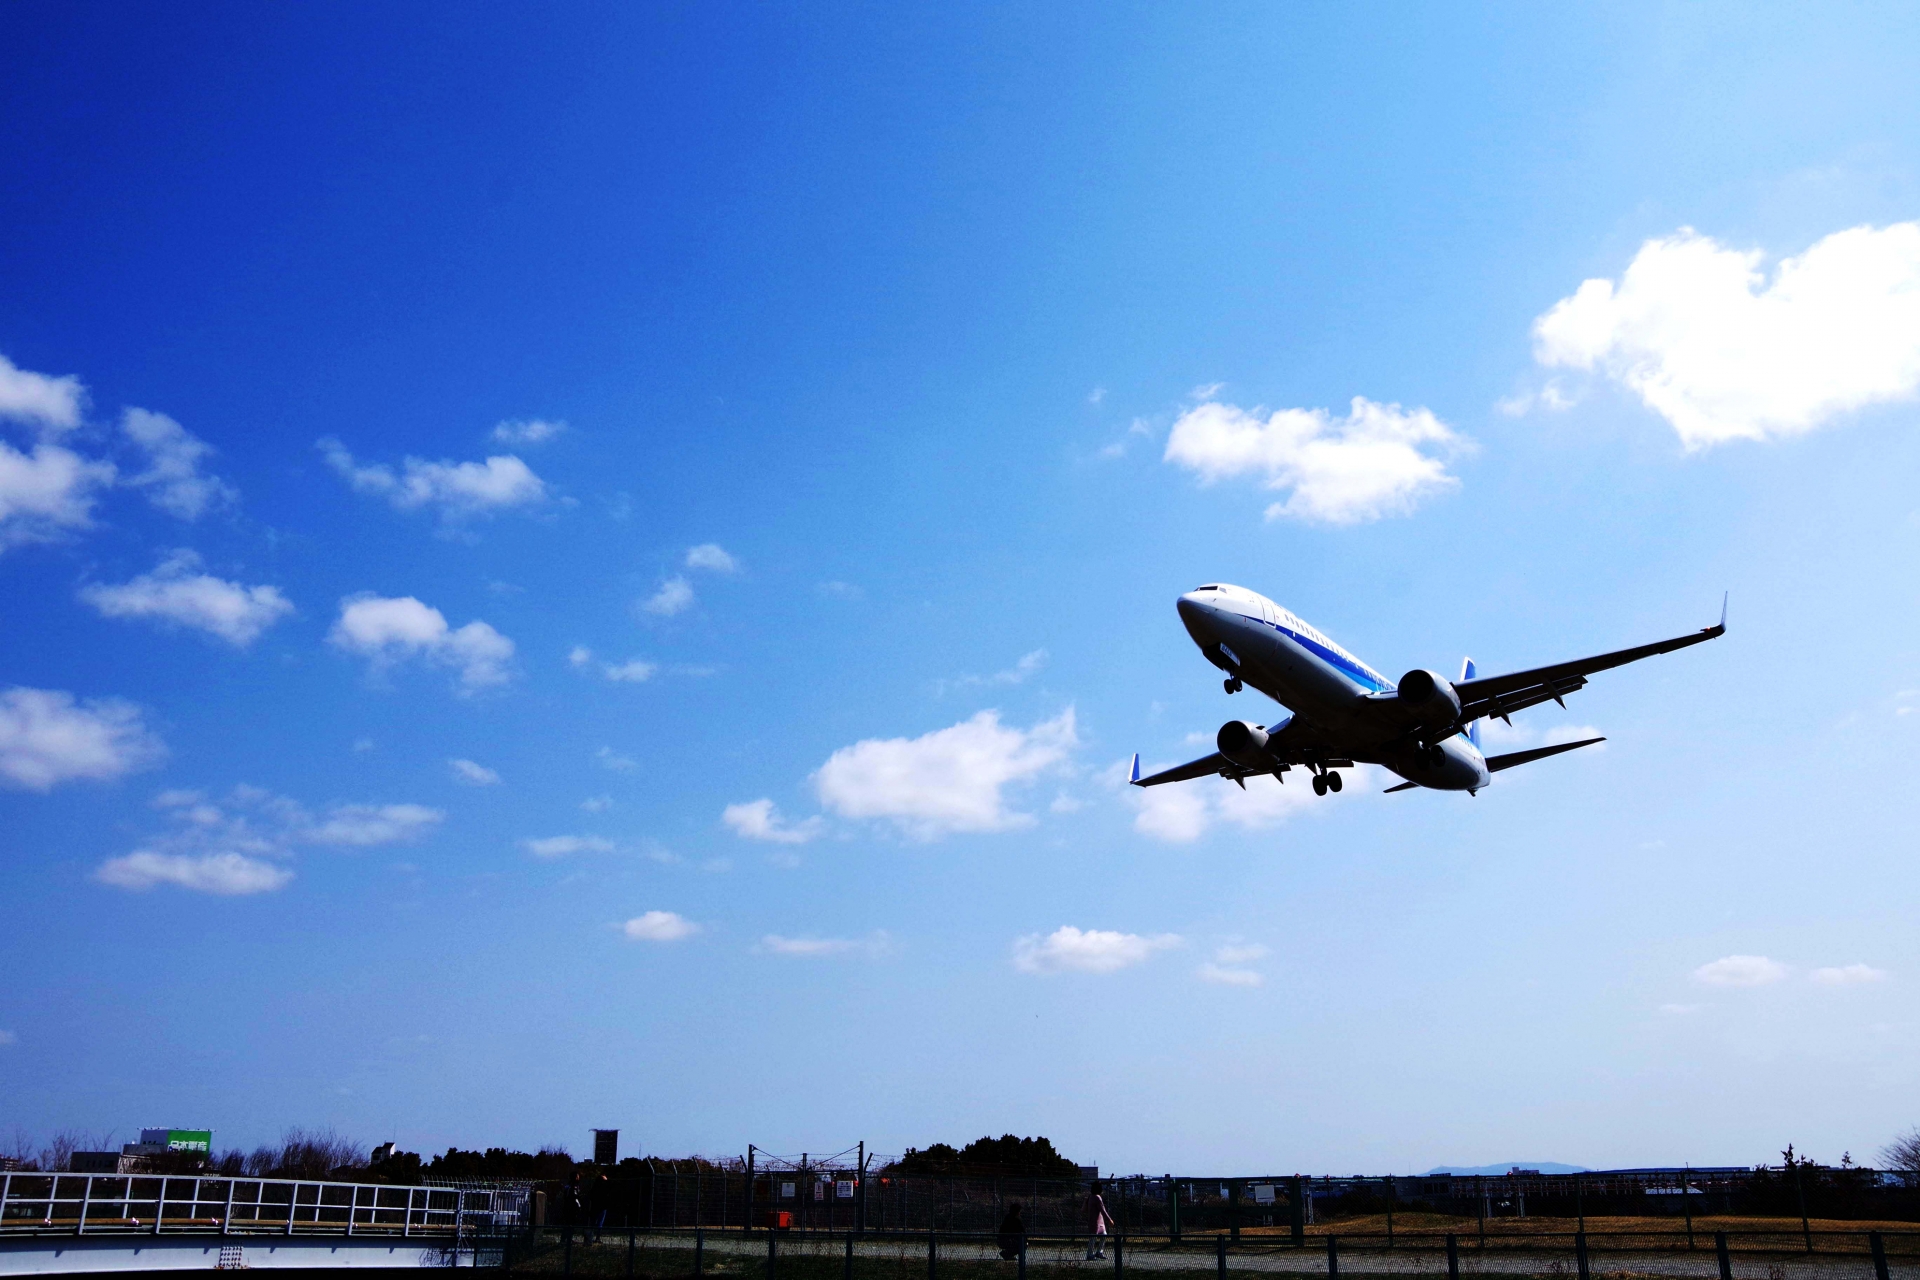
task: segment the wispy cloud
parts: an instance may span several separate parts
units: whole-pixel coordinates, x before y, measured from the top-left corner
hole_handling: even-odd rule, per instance
[[[1868,984],[1885,981],[1890,975],[1885,971],[1860,962],[1842,966],[1815,968],[1809,975],[1810,980],[1818,984],[1830,986],[1844,986]]]
[[[159,737],[148,728],[138,707],[121,699],[78,699],[66,691],[16,687],[0,691],[0,785],[42,792],[62,783],[80,780],[108,781],[157,765],[167,752]]]
[[[450,770],[455,780],[471,786],[489,786],[498,785],[501,781],[501,776],[494,770],[469,759],[461,758],[449,759]]]
[[[558,835],[549,837],[525,839],[521,843],[522,848],[535,857],[543,859],[554,859],[581,853],[611,853],[616,847],[612,841],[593,835]]]
[[[247,647],[274,623],[294,612],[292,603],[272,585],[251,586],[202,573],[200,556],[188,549],[170,553],[153,571],[120,584],[88,584],[80,589],[78,597],[106,617],[149,620],[206,633],[239,648]]]
[[[1023,972],[1038,974],[1069,972],[1107,974],[1145,962],[1157,952],[1179,946],[1182,940],[1175,934],[1140,935],[1107,930],[1082,930],[1073,926],[1063,926],[1048,935],[1029,935],[1016,940],[1012,946],[1014,967]]]
[[[516,455],[489,456],[484,462],[430,461],[414,457],[406,457],[399,472],[383,464],[360,464],[338,439],[327,437],[317,443],[329,465],[357,492],[384,498],[398,510],[436,509],[444,520],[453,521],[542,503],[550,496],[546,484]]]
[[[673,943],[690,937],[701,931],[701,927],[672,911],[650,910],[641,915],[627,920],[622,927],[623,934],[630,940],[660,943]]]
[[[1777,983],[1786,979],[1790,972],[1787,966],[1764,956],[1737,954],[1718,959],[1703,965],[1693,971],[1694,980],[1705,985],[1725,987],[1753,987]]]
[[[948,690],[984,687],[1001,687],[1021,684],[1045,668],[1049,657],[1047,650],[1043,648],[1025,653],[1011,666],[988,676],[965,675],[948,680],[936,681],[936,694],[944,695]]]
[[[537,419],[503,421],[497,424],[489,434],[494,442],[510,446],[533,446],[547,442],[567,430],[565,422]]]
[[[678,615],[693,605],[695,596],[691,583],[683,576],[677,575],[662,582],[654,594],[640,604],[642,611],[655,616],[668,617]]]
[[[804,844],[816,838],[823,824],[818,816],[811,817],[797,824],[790,823],[779,814],[773,801],[769,797],[753,801],[727,805],[722,814],[723,823],[741,837],[783,844]]]
[[[863,939],[811,936],[785,936],[774,934],[764,935],[755,949],[759,952],[791,958],[812,959],[854,954],[876,959],[893,951],[891,936],[884,931],[876,931]]]
[[[204,472],[202,464],[212,456],[215,450],[167,415],[130,407],[122,414],[122,434],[145,455],[147,468],[127,478],[127,483],[144,491],[153,505],[181,519],[192,521],[212,511],[235,504],[239,494],[227,481]]]
[[[699,570],[729,574],[737,572],[741,566],[736,558],[715,543],[703,543],[689,549],[684,560],[685,567],[691,570]]]

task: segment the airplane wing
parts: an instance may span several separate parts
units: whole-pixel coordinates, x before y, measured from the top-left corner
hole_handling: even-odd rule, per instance
[[[1486,758],[1485,762],[1489,772],[1496,772],[1548,757],[1605,741],[1605,737],[1594,737],[1587,739],[1526,750]]]
[[[1227,773],[1246,775],[1244,771],[1217,752],[1206,757],[1159,772],[1143,779],[1139,775],[1139,756],[1134,756],[1130,781],[1132,785],[1144,787]]]
[[[1726,606],[1725,599],[1719,623],[1681,637],[1525,671],[1464,681],[1454,686],[1462,705],[1461,723],[1492,715],[1504,719],[1514,712],[1552,699],[1564,707],[1563,696],[1584,686],[1588,675],[1717,638],[1726,631]]]

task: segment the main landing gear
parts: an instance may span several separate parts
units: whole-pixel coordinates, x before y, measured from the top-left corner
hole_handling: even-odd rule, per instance
[[[1244,687],[1242,681],[1238,676],[1230,677],[1223,681],[1223,687],[1226,693],[1230,695],[1237,693]]]
[[[1342,780],[1339,774],[1331,770],[1326,770],[1315,775],[1312,781],[1312,786],[1316,795],[1323,796],[1331,792],[1338,793],[1342,788]]]

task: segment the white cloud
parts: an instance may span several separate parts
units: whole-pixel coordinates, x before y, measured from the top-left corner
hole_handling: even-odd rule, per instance
[[[413,839],[441,822],[445,815],[441,811],[417,804],[347,804],[333,807],[321,823],[308,826],[299,836],[302,841],[316,844],[367,847]]]
[[[416,805],[336,804],[318,821],[298,802],[243,784],[217,805],[197,791],[167,790],[154,803],[173,820],[173,828],[149,838],[131,853],[105,861],[93,874],[97,882],[139,892],[164,885],[230,897],[282,889],[295,875],[285,864],[300,844],[366,847],[409,840],[442,821],[441,812]]]
[[[690,548],[685,557],[685,566],[690,569],[727,573],[737,572],[739,568],[738,560],[715,543],[705,543]]]
[[[1098,405],[1103,401],[1107,393],[1106,388],[1097,386],[1088,393],[1087,399],[1087,403],[1091,405]]]
[[[1292,517],[1323,524],[1348,525],[1411,512],[1423,498],[1458,486],[1441,458],[1421,448],[1435,445],[1445,455],[1468,444],[1424,408],[1408,411],[1355,396],[1348,417],[1338,420],[1322,409],[1286,409],[1267,415],[1262,407],[1250,411],[1212,401],[1193,407],[1172,426],[1163,460],[1192,469],[1206,484],[1253,474],[1269,489],[1289,492],[1287,498],[1266,508],[1266,518]]]
[[[774,954],[798,957],[817,957],[844,953],[854,949],[859,944],[852,940],[831,938],[799,937],[789,938],[778,935],[768,934],[761,939],[761,947]]]
[[[1883,981],[1890,975],[1885,971],[1860,962],[1843,966],[1815,968],[1808,977],[1817,984],[1833,986],[1856,985]]]
[[[515,651],[513,642],[482,621],[473,621],[458,629],[450,629],[443,614],[412,597],[387,598],[365,593],[342,599],[341,614],[328,637],[331,644],[366,657],[379,668],[416,655],[442,666],[458,668],[465,692],[506,682],[510,678],[506,666]]]
[[[699,932],[700,926],[671,911],[651,910],[624,922],[623,931],[627,939],[667,943],[682,940]]]
[[[456,780],[472,786],[487,786],[496,785],[501,782],[501,777],[496,771],[464,758],[453,758],[448,761],[451,772]]]
[[[831,598],[851,600],[865,599],[865,591],[857,585],[843,581],[834,580],[820,583],[817,589],[821,595]]]
[[[1221,778],[1203,778],[1145,788],[1126,787],[1127,801],[1135,810],[1134,828],[1142,834],[1169,843],[1189,843],[1206,834],[1216,823],[1227,822],[1247,830],[1267,830],[1303,813],[1321,813],[1329,806],[1377,794],[1388,775],[1374,766],[1362,765],[1343,770],[1343,792],[1322,796],[1313,795],[1308,773],[1298,768],[1288,773],[1285,784],[1271,777],[1248,777],[1244,790]],[[1105,774],[1116,785],[1124,785],[1126,762],[1121,762]],[[1167,765],[1142,765],[1143,776]]]
[[[551,859],[584,852],[607,853],[615,849],[614,842],[598,836],[559,835],[550,837],[525,839],[521,843],[523,848],[536,858]]]
[[[1048,660],[1048,652],[1044,648],[1032,651],[1022,656],[1010,667],[987,676],[965,675],[950,681],[944,680],[937,682],[936,691],[943,694],[949,689],[988,686],[1009,686],[1021,684],[1044,668]]]
[[[64,532],[90,527],[96,491],[112,483],[117,472],[110,463],[88,459],[63,447],[41,441],[24,454],[0,440],[0,550],[22,543],[52,539]]]
[[[136,408],[126,408],[122,417],[122,433],[147,455],[148,469],[127,479],[128,484],[145,490],[152,505],[189,522],[215,509],[231,505],[238,500],[238,492],[224,480],[204,473],[200,467],[216,451],[167,415]]]
[[[166,754],[163,744],[144,724],[138,707],[116,698],[79,701],[65,691],[16,687],[0,692],[0,784],[43,792],[61,783],[80,779],[109,780],[155,765]]]
[[[1644,243],[1619,281],[1590,279],[1535,321],[1535,358],[1543,365],[1598,371],[1628,388],[1672,425],[1689,451],[1732,440],[1789,436],[1815,429],[1850,410],[1911,397],[1920,386],[1920,223],[1905,222],[1878,229],[1866,225],[1828,235],[1797,257],[1783,258],[1769,280],[1761,271],[1762,252],[1731,249],[1688,228]]]
[[[293,606],[275,586],[266,585],[248,586],[197,571],[202,563],[196,553],[180,550],[166,557],[153,572],[119,585],[90,584],[81,588],[78,596],[108,618],[146,618],[203,631],[243,649],[277,621],[293,612]]]
[[[565,422],[536,419],[501,421],[490,431],[490,438],[498,443],[513,446],[524,446],[542,444],[567,430]]]
[[[4,356],[0,356],[0,418],[24,422],[52,431],[69,430],[79,425],[86,396],[84,388],[76,376],[54,377],[21,369]]]
[[[1196,974],[1204,981],[1220,985],[1251,987],[1263,985],[1265,975],[1244,966],[1263,958],[1268,954],[1268,947],[1257,943],[1227,943],[1216,948],[1211,962],[1202,964]]]
[[[1029,935],[1016,940],[1013,946],[1013,961],[1016,968],[1029,973],[1075,972],[1104,974],[1144,962],[1156,952],[1181,945],[1181,938],[1172,934],[1145,936],[1114,931],[1094,930],[1083,931],[1073,926],[1063,926],[1049,935]]]
[[[596,758],[603,767],[616,772],[629,772],[638,768],[638,762],[631,757],[616,752],[609,746],[603,746],[596,753]]]
[[[1766,957],[1736,954],[1724,957],[1701,966],[1692,972],[1693,979],[1705,985],[1729,987],[1751,987],[1772,984],[1783,980],[1790,974],[1787,967]]]
[[[337,439],[329,437],[317,442],[329,464],[359,492],[383,497],[400,510],[436,507],[448,521],[544,502],[549,496],[547,486],[519,457],[511,455],[490,456],[483,462],[429,461],[414,457],[405,458],[399,475],[383,464],[360,465]]]
[[[610,795],[604,794],[592,797],[581,802],[580,807],[584,812],[597,813],[606,811],[613,807],[614,801]]]
[[[771,798],[727,805],[722,814],[723,823],[737,834],[745,838],[788,844],[806,843],[818,835],[822,823],[819,817],[812,817],[796,825],[789,824],[779,815]]]
[[[142,850],[106,861],[96,871],[93,878],[106,885],[133,891],[144,891],[163,884],[221,896],[239,896],[273,891],[285,886],[295,876],[291,870],[233,852],[186,855]]]
[[[0,1047],[6,1047],[14,1045],[18,1042],[17,1034],[9,1030],[0,1029]]]
[[[642,602],[640,606],[645,612],[659,616],[675,616],[688,608],[694,603],[694,593],[690,583],[684,576],[676,576],[663,582],[653,596]]]
[[[982,711],[964,722],[911,739],[868,739],[836,751],[812,778],[823,806],[848,818],[889,818],[910,836],[927,841],[949,833],[1006,831],[1032,824],[1031,816],[1008,809],[1003,791],[1010,785],[1026,782],[1063,765],[1077,741],[1072,707],[1026,731],[1001,725],[997,711]]]
[[[1252,987],[1263,985],[1265,979],[1263,975],[1253,970],[1223,966],[1212,962],[1201,965],[1196,971],[1198,977],[1212,984]]]
[[[584,667],[591,663],[593,655],[591,650],[584,646],[575,646],[569,653],[568,658],[569,664],[577,669]]]
[[[794,958],[819,958],[861,952],[872,958],[879,958],[892,951],[892,940],[885,931],[877,931],[865,939],[854,939],[808,936],[789,937],[775,934],[763,935],[755,951]]]
[[[616,682],[641,683],[651,679],[658,671],[657,665],[635,658],[621,664],[606,664],[603,668],[604,675],[608,680]]]

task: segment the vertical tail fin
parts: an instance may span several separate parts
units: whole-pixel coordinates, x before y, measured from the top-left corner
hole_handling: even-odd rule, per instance
[[[1467,726],[1467,737],[1476,750],[1480,749],[1480,722],[1477,718]],[[1476,667],[1470,656],[1464,658],[1460,678],[1461,683],[1474,679],[1476,675]]]

